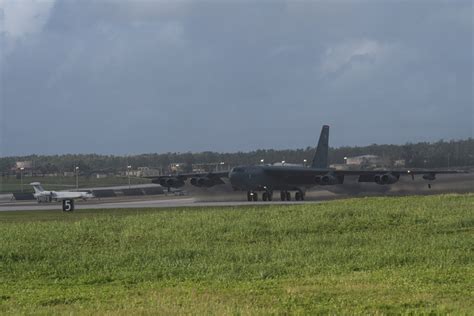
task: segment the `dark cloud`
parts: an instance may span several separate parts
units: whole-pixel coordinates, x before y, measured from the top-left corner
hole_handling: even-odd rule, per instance
[[[321,124],[328,123],[333,126],[332,145],[355,145],[473,137],[472,25],[471,2],[421,2],[414,3],[336,2],[215,2],[57,1],[51,10],[46,23],[39,30],[14,38],[3,33],[2,47],[10,47],[2,57],[3,100],[2,105],[3,154],[84,152],[117,153],[212,150],[233,151],[260,148],[292,148],[314,145]]]

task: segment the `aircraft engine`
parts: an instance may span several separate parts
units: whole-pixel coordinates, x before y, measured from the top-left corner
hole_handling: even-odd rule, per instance
[[[152,180],[152,184],[153,183],[159,184],[164,187],[169,187],[178,188],[184,186],[185,184],[184,180],[181,179],[176,177],[163,177],[159,178]]]
[[[374,182],[380,185],[392,184],[397,182],[399,179],[400,178],[390,173],[386,173],[386,174],[379,175],[375,175],[374,180]]]
[[[344,181],[344,177],[342,176],[336,176],[333,174],[328,173],[328,174],[321,176],[317,176],[315,179],[316,184],[323,185],[331,185],[342,184]]]
[[[202,177],[197,177],[191,178],[190,182],[193,186],[200,187],[211,187],[215,185],[223,183],[221,182],[223,181],[219,178],[211,178],[207,176],[200,176]]]

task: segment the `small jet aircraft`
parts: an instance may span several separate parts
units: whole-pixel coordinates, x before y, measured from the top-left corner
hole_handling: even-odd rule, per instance
[[[329,141],[329,126],[323,125],[313,161],[309,167],[286,164],[278,165],[256,165],[238,166],[227,172],[193,173],[186,173],[166,176],[152,177],[152,182],[168,188],[176,188],[184,186],[186,180],[190,179],[190,184],[199,187],[210,187],[226,183],[220,178],[228,178],[235,191],[247,191],[247,201],[258,201],[258,191],[262,192],[262,201],[272,201],[274,191],[280,191],[280,199],[288,202],[291,198],[291,191],[296,191],[293,198],[298,201],[304,200],[306,190],[315,186],[322,186],[343,185],[346,176],[358,176],[358,182],[371,182],[380,185],[390,185],[399,181],[400,176],[411,176],[414,181],[415,175],[421,175],[424,180],[429,181],[428,187],[431,188],[431,181],[435,180],[437,174],[448,174],[467,173],[467,171],[426,169],[412,170],[391,169],[377,170],[337,170],[329,167],[328,159]]]
[[[29,184],[33,187],[35,192],[33,196],[37,199],[38,203],[45,202],[54,202],[62,201],[62,210],[65,212],[70,212],[74,211],[74,199],[81,199],[86,200],[95,196],[91,193],[87,192],[75,191],[47,191],[43,189],[42,184],[38,182],[34,182]]]

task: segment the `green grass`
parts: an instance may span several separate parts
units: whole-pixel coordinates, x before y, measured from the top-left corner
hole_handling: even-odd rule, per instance
[[[0,212],[0,314],[62,314],[66,313],[89,314],[264,314],[386,314],[401,313],[470,314],[474,309],[473,291],[474,195],[442,195],[429,197],[367,198],[343,200],[311,205],[254,206],[242,207],[77,211],[71,215],[58,211]]]
[[[25,176],[23,179],[23,192],[33,192],[33,190],[29,183],[34,182],[40,182],[46,190],[67,190],[76,188],[76,178],[74,177],[57,176],[53,177],[35,177]],[[79,176],[79,188],[101,187],[112,186],[124,186],[128,185],[128,177],[114,176],[110,176],[102,178]],[[22,192],[21,180],[13,176],[5,177],[0,177],[0,193]],[[130,179],[130,184],[143,184],[150,183],[150,179],[138,178],[134,177]]]

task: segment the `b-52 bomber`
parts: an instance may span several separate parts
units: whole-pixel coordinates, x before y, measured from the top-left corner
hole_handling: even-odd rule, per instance
[[[437,174],[446,174],[465,173],[465,171],[437,170],[338,170],[328,167],[329,130],[329,126],[323,125],[314,157],[310,166],[286,165],[250,165],[238,166],[227,172],[187,173],[155,177],[151,177],[153,182],[169,189],[182,187],[189,178],[191,185],[198,187],[210,187],[226,183],[221,178],[228,178],[234,190],[241,191],[247,191],[247,201],[258,201],[258,192],[262,192],[262,201],[272,201],[274,192],[279,190],[281,201],[291,201],[291,191],[295,192],[293,197],[297,201],[304,201],[306,189],[316,186],[342,185],[346,176],[358,176],[358,182],[371,182],[380,185],[388,185],[396,183],[401,176],[411,176],[414,181],[415,175],[421,175],[424,180],[431,181],[435,180]]]

